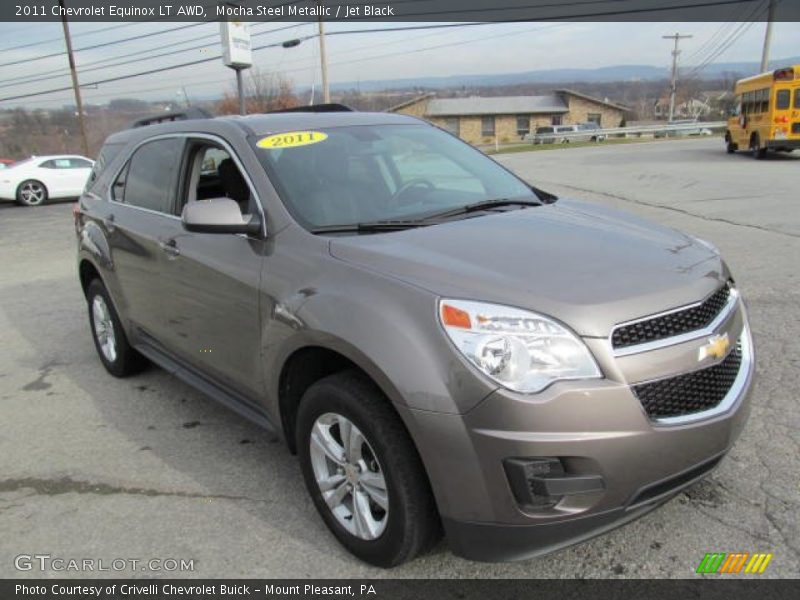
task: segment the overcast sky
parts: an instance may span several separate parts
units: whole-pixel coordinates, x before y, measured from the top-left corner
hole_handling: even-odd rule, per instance
[[[703,62],[730,34],[742,33],[714,62],[760,61],[765,24],[711,23],[518,23],[430,30],[329,36],[327,42],[330,79],[332,83],[448,75],[506,73],[544,69],[579,68],[635,64],[663,67],[666,77],[670,65],[672,42],[661,37],[678,32],[695,36],[681,42],[681,65],[690,66]],[[180,23],[115,24],[111,23],[72,23],[71,30],[82,84],[102,79],[190,61],[219,54],[219,24],[211,23],[94,50],[79,50],[87,46],[184,26]],[[183,86],[190,98],[215,96],[231,88],[233,73],[216,60],[210,63],[83,89],[85,103],[104,103],[116,97],[136,97],[144,99],[173,99]],[[60,23],[0,23],[0,64],[29,59],[65,51]],[[70,86],[66,55],[62,55],[0,68],[0,97]],[[297,87],[320,86],[318,40],[311,39],[292,49],[268,48],[254,53],[254,63],[263,71],[277,71],[286,75]],[[771,59],[800,55],[800,28],[797,23],[775,23]],[[301,23],[279,32],[253,36],[253,46],[273,43],[316,33],[316,23]],[[69,91],[17,101],[0,102],[0,109],[15,106],[50,108],[73,102]],[[330,23],[326,31],[421,25],[425,23],[360,24]],[[252,25],[252,34],[267,32],[288,24],[262,23]],[[57,78],[21,84],[19,78],[52,75]],[[126,66],[107,67],[112,58],[117,61],[138,59]],[[170,56],[154,59],[147,56],[157,52],[171,52]],[[180,49],[203,44],[203,48],[180,53]],[[21,49],[12,47],[47,42]]]

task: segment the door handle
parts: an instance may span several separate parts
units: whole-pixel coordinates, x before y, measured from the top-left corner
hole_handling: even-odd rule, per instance
[[[171,238],[167,240],[160,240],[159,245],[160,249],[166,254],[171,257],[176,257],[180,255],[180,251],[174,238]]]

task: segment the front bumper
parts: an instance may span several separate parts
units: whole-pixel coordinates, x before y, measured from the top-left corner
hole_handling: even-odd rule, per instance
[[[589,345],[606,375],[606,380],[558,383],[539,394],[525,395],[499,389],[466,414],[457,416],[408,409],[407,420],[429,474],[449,542],[454,553],[473,560],[515,560],[546,553],[590,538],[638,518],[712,471],[734,443],[747,419],[755,362],[743,304],[731,319],[719,326],[734,339],[742,339],[747,351],[738,378],[719,411],[710,411],[698,419],[664,423],[648,418],[630,384],[649,378],[654,368],[650,363],[675,368],[680,355],[696,357],[697,345],[706,339],[689,341],[640,356],[614,357],[604,340],[596,340]],[[507,467],[509,459],[542,459],[547,457],[559,460],[568,476],[603,481],[588,492],[563,495],[550,504],[534,505],[520,501],[519,489],[512,484]],[[628,377],[618,369],[625,364]]]

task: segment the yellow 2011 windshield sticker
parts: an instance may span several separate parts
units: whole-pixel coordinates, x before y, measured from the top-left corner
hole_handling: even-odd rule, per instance
[[[298,147],[318,143],[324,141],[329,136],[325,133],[316,131],[292,131],[271,135],[261,139],[257,143],[258,148],[273,149],[278,149]]]

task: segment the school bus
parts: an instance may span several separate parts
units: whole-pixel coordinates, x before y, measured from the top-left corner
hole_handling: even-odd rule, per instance
[[[800,65],[794,65],[740,80],[734,85],[735,107],[729,119],[725,138],[727,153],[733,153],[740,149],[748,149],[755,158],[762,159],[769,150],[790,152],[800,147]]]

